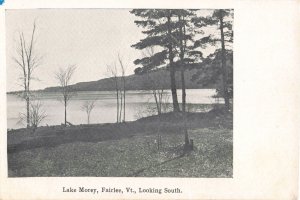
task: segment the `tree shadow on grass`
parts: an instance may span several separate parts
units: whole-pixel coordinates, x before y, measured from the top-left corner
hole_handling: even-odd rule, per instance
[[[152,169],[150,168],[155,168],[170,162],[181,158],[184,157],[185,153],[184,153],[180,154],[180,155],[165,161],[152,165],[148,166],[150,167],[143,168],[139,170],[138,170],[130,175],[126,176],[129,177],[138,177],[139,175],[140,174],[147,170]]]
[[[29,150],[37,148],[49,148],[68,143],[81,142],[95,142],[111,140],[117,140],[132,137],[136,135],[151,135],[156,133],[152,131],[154,127],[158,126],[155,124],[149,124],[132,122],[130,123],[111,124],[97,125],[91,125],[71,127],[68,128],[60,127],[40,128],[38,134],[37,132],[35,136],[33,135],[25,140],[7,145],[7,151],[9,154],[13,153],[17,153],[21,151]],[[178,127],[175,127],[166,125],[162,131],[169,132],[178,133],[179,131]],[[25,133],[26,129],[23,130]]]

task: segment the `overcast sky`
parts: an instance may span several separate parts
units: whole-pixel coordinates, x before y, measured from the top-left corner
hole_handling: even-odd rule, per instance
[[[15,48],[17,44],[18,35],[20,31],[24,32],[26,38],[30,37],[34,20],[36,19],[37,29],[37,52],[43,56],[42,64],[35,72],[35,76],[41,80],[32,82],[32,89],[37,89],[58,85],[53,74],[61,67],[63,68],[73,64],[77,65],[77,69],[72,82],[91,81],[107,77],[106,70],[106,65],[114,62],[117,58],[118,51],[128,66],[127,74],[132,74],[134,69],[133,60],[142,55],[139,50],[129,47],[143,37],[141,30],[134,23],[135,16],[129,13],[129,10],[123,9],[35,9],[33,10],[7,10],[6,15],[7,75],[7,90],[9,91],[22,89],[17,85],[18,81],[17,78],[20,72],[20,70],[11,58],[15,53]]]
[[[73,83],[97,80],[107,77],[106,65],[114,63],[117,59],[117,55],[119,52],[127,67],[126,75],[133,74],[133,70],[137,67],[133,65],[134,60],[141,57],[141,52],[130,47],[141,39],[145,37],[141,32],[143,30],[134,24],[135,16],[129,13],[128,9],[34,9],[30,10],[6,10],[6,21],[7,71],[7,91],[13,91],[22,89],[18,84],[18,77],[21,72],[16,63],[12,60],[12,56],[16,55],[16,48],[18,36],[21,31],[24,31],[25,38],[30,39],[34,19],[37,25],[36,51],[43,56],[42,63],[37,69],[34,74],[40,81],[33,81],[31,84],[31,89],[41,89],[51,86],[56,86],[57,82],[54,77],[54,72],[61,68],[76,64],[77,68],[73,78]]]

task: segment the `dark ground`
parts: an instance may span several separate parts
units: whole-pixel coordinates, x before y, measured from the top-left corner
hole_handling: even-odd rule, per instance
[[[56,176],[112,176],[181,177],[232,177],[233,146],[232,137],[232,114],[219,109],[204,113],[187,113],[189,135],[194,141],[194,150],[184,154],[183,145],[184,139],[182,117],[182,113],[167,113],[160,116],[153,116],[140,119],[136,121],[117,124],[106,124],[80,125],[67,127],[59,126],[39,127],[34,131],[26,129],[8,130],[8,159],[9,177]],[[159,150],[157,147],[157,134],[161,135],[162,144]]]

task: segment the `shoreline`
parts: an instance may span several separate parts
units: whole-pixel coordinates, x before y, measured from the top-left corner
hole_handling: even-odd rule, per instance
[[[194,140],[194,150],[187,154],[183,154],[184,133],[181,113],[168,113],[142,118],[133,122],[84,125],[79,125],[66,127],[60,126],[38,127],[33,133],[28,129],[20,129],[8,132],[7,144],[9,177],[69,176],[95,176],[134,177],[139,176],[144,177],[163,176],[172,177],[176,176],[189,177],[232,177],[232,150],[233,146],[232,113],[225,113],[220,110],[213,110],[205,113],[188,113],[188,131],[190,138]],[[162,144],[158,150],[157,141],[158,134],[161,138]],[[199,165],[204,162],[211,164],[211,168]],[[120,165],[114,165],[116,156],[119,158]],[[180,172],[173,166],[183,165]],[[222,162],[217,162],[216,157],[222,160]],[[159,171],[162,167],[168,170]]]

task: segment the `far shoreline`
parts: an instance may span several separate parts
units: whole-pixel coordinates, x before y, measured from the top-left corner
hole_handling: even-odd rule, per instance
[[[115,92],[115,90],[75,90],[74,92],[103,92]],[[57,93],[60,91],[46,91],[43,89],[39,90],[31,90],[31,92],[38,93]],[[186,88],[186,90],[216,90],[216,88]],[[151,91],[151,89],[129,89],[125,91],[127,92],[134,91]],[[19,91],[7,91],[6,94],[16,94],[24,92],[21,90],[17,90]],[[172,90],[169,88],[168,88],[163,89],[167,91]],[[177,92],[179,89],[179,91],[183,90],[181,88],[177,88]]]

